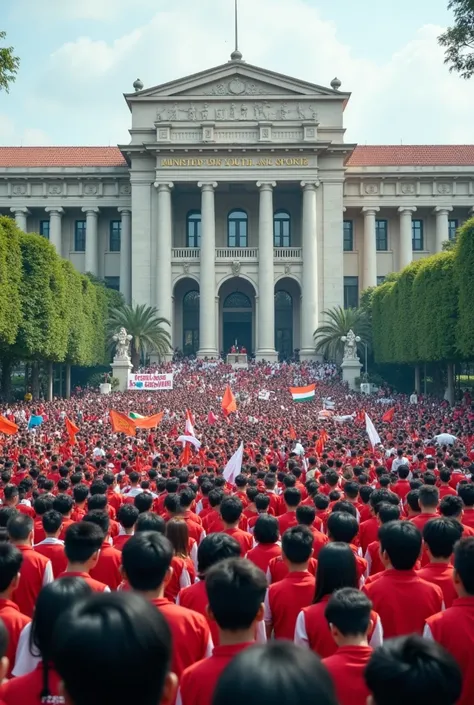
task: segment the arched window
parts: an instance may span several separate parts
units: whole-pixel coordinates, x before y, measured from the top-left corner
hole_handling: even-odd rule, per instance
[[[293,302],[290,294],[285,291],[280,290],[275,293],[275,308],[281,310],[285,310],[292,309]]]
[[[199,304],[200,296],[198,290],[191,290],[186,293],[183,298],[183,352],[185,356],[196,354],[199,348]]]
[[[275,293],[275,349],[277,350],[280,360],[287,359],[293,354],[293,297],[286,291],[280,290]]]
[[[246,212],[241,209],[235,209],[230,212],[228,216],[228,247],[248,247],[248,217]]]
[[[274,215],[274,247],[291,247],[291,216],[286,210],[277,210]]]
[[[229,294],[224,301],[223,308],[226,309],[230,308],[243,309],[251,309],[252,305],[250,300],[248,296],[241,292],[234,292]]]
[[[201,243],[201,211],[191,211],[187,213],[186,222],[186,246],[190,248],[199,248]]]

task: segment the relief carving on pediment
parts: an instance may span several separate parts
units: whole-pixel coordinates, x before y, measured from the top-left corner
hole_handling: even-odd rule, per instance
[[[176,102],[159,108],[156,113],[156,122],[182,122],[254,121],[311,121],[318,124],[318,114],[314,105],[301,102],[277,101],[263,100],[249,103],[237,101],[228,103],[212,103],[196,101],[190,102]]]

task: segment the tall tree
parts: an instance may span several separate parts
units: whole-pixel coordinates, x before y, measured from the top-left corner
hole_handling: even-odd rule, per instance
[[[162,359],[171,349],[171,341],[169,332],[163,327],[171,324],[165,319],[158,316],[155,308],[144,305],[131,306],[124,305],[111,311],[107,326],[109,339],[113,344],[113,335],[123,326],[132,337],[131,344],[131,360],[135,371],[140,363],[140,358],[152,352]]]
[[[19,67],[20,61],[19,57],[15,56],[13,47],[0,46],[0,89],[9,92],[10,84],[16,80],[16,75]],[[6,38],[6,31],[0,31],[0,43]]]
[[[454,11],[454,24],[438,37],[439,44],[445,48],[445,63],[449,66],[449,70],[459,73],[462,77],[468,79],[474,74],[474,0],[449,0],[447,8]]]
[[[326,357],[332,360],[341,359],[344,348],[344,344],[340,338],[344,336],[352,329],[356,336],[361,337],[361,343],[370,344],[371,336],[370,320],[365,310],[352,308],[344,309],[341,307],[336,307],[324,312],[327,322],[323,325],[318,327],[314,334],[316,351],[323,353]]]

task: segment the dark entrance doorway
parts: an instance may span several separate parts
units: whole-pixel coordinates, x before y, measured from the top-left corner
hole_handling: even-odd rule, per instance
[[[241,292],[233,292],[226,297],[223,304],[223,350],[226,354],[233,345],[237,344],[238,348],[245,347],[249,355],[252,351],[252,304],[249,297],[245,294]]]

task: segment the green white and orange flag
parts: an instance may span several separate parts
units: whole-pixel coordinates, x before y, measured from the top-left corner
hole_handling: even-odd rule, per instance
[[[298,402],[302,402],[311,401],[315,396],[315,391],[316,385],[312,384],[304,387],[290,387],[290,392],[292,396],[293,401]]]

